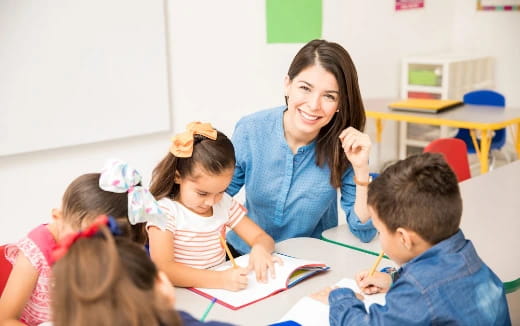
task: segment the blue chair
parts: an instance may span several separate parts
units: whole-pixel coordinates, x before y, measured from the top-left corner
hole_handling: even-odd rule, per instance
[[[464,104],[477,105],[496,106],[498,110],[505,108],[505,97],[500,93],[490,90],[478,90],[469,92],[464,95],[463,100]],[[492,157],[492,150],[499,150],[506,144],[506,129],[504,128],[495,131],[492,137],[490,147],[490,157]],[[454,137],[463,140],[466,144],[468,153],[472,154],[476,153],[475,147],[471,138],[470,131],[467,129],[460,128]],[[477,143],[480,147],[480,139],[477,138]]]

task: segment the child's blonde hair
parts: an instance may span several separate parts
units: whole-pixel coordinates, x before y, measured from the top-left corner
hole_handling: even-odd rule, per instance
[[[52,306],[53,322],[54,326],[75,325],[128,325],[132,326],[143,325],[180,325],[179,317],[171,307],[166,306],[157,295],[154,287],[158,274],[157,270],[142,247],[128,239],[119,237],[114,238],[106,226],[102,226],[94,236],[88,237],[81,237],[74,242],[63,257],[56,262],[53,268],[55,283],[52,294]]]

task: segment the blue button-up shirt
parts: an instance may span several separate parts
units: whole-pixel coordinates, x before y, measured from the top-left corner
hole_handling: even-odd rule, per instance
[[[352,290],[343,288],[334,290],[329,295],[330,312],[329,319],[331,326],[344,325],[470,325],[511,325],[507,303],[502,282],[478,256],[471,241],[465,239],[460,229],[455,235],[439,243],[407,263],[398,272],[397,279],[387,294],[385,306],[374,304],[370,306],[370,315],[366,311],[363,303],[356,298]]]
[[[295,237],[312,237],[319,238],[323,231],[338,225],[338,192],[330,183],[330,168],[325,164],[322,168],[316,165],[315,141],[298,149],[297,153],[293,154],[284,137],[283,116],[286,106],[258,112],[242,118],[237,124],[232,138],[237,160],[233,179],[227,191],[230,195],[234,195],[245,185],[247,215],[277,241]],[[370,241],[377,233],[371,222],[361,223],[353,208],[355,199],[355,185],[353,181],[353,171],[350,167],[343,175],[341,189],[341,205],[346,214],[347,222],[351,231],[364,242]],[[228,240],[240,253],[247,253],[251,249],[233,232],[229,232]]]

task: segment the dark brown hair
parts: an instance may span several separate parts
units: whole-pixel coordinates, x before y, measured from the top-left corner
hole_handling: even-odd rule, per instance
[[[218,175],[227,169],[235,167],[235,154],[233,145],[226,135],[217,130],[217,139],[213,140],[198,134],[194,135],[193,153],[191,157],[183,158],[177,157],[169,152],[153,170],[150,188],[150,192],[154,195],[157,200],[165,197],[174,198],[179,192],[179,185],[174,182],[175,174],[177,171],[181,178],[192,176],[196,165],[197,165],[208,173],[214,175]]]
[[[57,261],[53,267],[53,273],[55,280],[55,285],[52,292],[52,306],[53,325],[59,326],[66,325],[180,325],[179,319],[172,307],[167,307],[154,292],[155,280],[158,276],[157,270],[142,247],[128,239],[119,237],[115,240],[106,227],[102,227],[98,234],[89,238],[80,238],[72,245],[64,257]]]
[[[347,159],[338,137],[343,129],[351,126],[363,132],[365,126],[366,116],[359,88],[356,69],[352,60],[347,51],[339,44],[322,40],[313,40],[300,49],[294,58],[289,68],[288,76],[291,81],[303,70],[314,65],[319,65],[335,76],[339,89],[339,98],[338,107],[339,111],[329,123],[321,129],[316,141],[316,165],[321,166],[327,164],[331,171],[330,184],[337,188],[341,186],[341,180],[346,169],[350,167],[350,163]]]
[[[424,153],[419,155],[411,156],[388,167],[368,186],[368,205],[374,209],[378,217],[391,232],[395,232],[398,227],[400,227],[414,231],[429,243],[433,245],[453,235],[458,231],[462,212],[462,201],[456,176],[444,159],[441,154]]]
[[[132,227],[128,220],[128,192],[118,193],[102,190],[99,186],[100,173],[90,173],[82,175],[74,180],[67,188],[62,199],[62,207],[64,219],[68,223],[74,228],[79,230],[86,220],[87,225],[100,215],[104,215],[111,216],[116,219],[124,234],[136,242],[144,244],[147,239],[143,222]]]

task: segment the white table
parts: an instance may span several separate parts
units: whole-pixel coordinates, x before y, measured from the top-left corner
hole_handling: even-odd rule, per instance
[[[280,319],[300,298],[323,288],[334,284],[345,277],[354,278],[357,272],[371,267],[375,261],[376,257],[364,253],[339,246],[315,238],[292,238],[276,244],[276,251],[296,257],[321,261],[331,266],[331,270],[316,275],[299,283],[292,288],[235,311],[218,304],[214,305],[206,320],[214,320],[225,321],[241,325],[266,325]],[[195,317],[200,317],[211,301],[185,288],[176,288],[176,308],[190,313]],[[378,267],[396,265],[384,258]]]
[[[463,200],[463,212],[461,222],[461,228],[467,238],[473,242],[479,255],[486,263],[500,278],[504,283],[507,293],[520,288],[520,161],[516,161],[485,174],[460,182],[461,195]],[[352,234],[345,224],[322,232],[322,239],[331,242],[375,255],[381,250],[379,242],[376,238],[368,243],[363,243]]]
[[[460,185],[463,202],[463,210],[461,228],[468,239],[472,240],[479,255],[495,272],[504,283],[507,293],[520,289],[520,162],[518,160],[483,175],[463,181]]]

